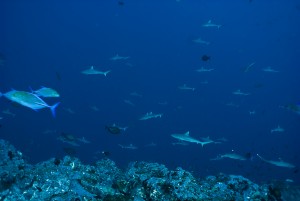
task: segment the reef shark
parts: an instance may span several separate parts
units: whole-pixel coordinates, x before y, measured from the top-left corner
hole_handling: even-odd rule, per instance
[[[220,155],[217,157],[209,160],[220,160],[226,158],[237,160],[247,160],[247,158],[238,154],[232,153],[228,153],[226,154]]]
[[[195,70],[198,72],[210,72],[216,69],[211,68],[208,68],[200,67],[202,68]]]
[[[184,85],[178,87],[178,89],[183,90],[190,90],[194,91],[196,89],[192,87],[188,87],[185,83]]]
[[[278,125],[277,128],[271,129],[271,133],[276,132],[284,132],[285,130],[281,127]]]
[[[134,144],[127,145],[123,145],[119,144],[119,145],[121,148],[125,149],[134,150],[139,148],[133,145]]]
[[[139,120],[146,120],[154,118],[159,118],[157,117],[161,118],[163,114],[162,113],[156,114],[153,113],[153,112],[149,112],[147,113],[140,118]]]
[[[82,74],[88,75],[92,75],[101,74],[105,76],[107,76],[107,74],[111,72],[110,70],[106,71],[99,71],[94,69],[94,66],[91,66],[89,69],[81,71]]]
[[[110,60],[116,61],[117,60],[126,60],[130,58],[131,57],[125,56],[127,57],[121,56],[120,57],[117,53],[116,55],[110,58]]]
[[[281,160],[277,161],[269,160],[265,159],[258,154],[256,155],[263,161],[270,164],[280,167],[291,168],[295,168],[296,166],[290,163],[284,161],[280,159]]]
[[[9,108],[8,108],[4,110],[3,109],[2,113],[10,116],[15,117],[16,115],[16,114],[11,112]]]
[[[203,148],[204,145],[214,142],[211,140],[207,140],[201,141],[194,138],[189,135],[189,131],[188,131],[183,134],[171,134],[172,137],[177,139],[181,141],[192,143],[201,144]],[[205,139],[207,139],[206,137]]]
[[[278,71],[273,69],[269,66],[270,67],[263,68],[262,71],[267,72],[276,73],[280,72]]]
[[[200,37],[192,41],[199,44],[203,44],[208,45],[211,43],[207,41],[205,41],[201,38]]]
[[[205,27],[217,27],[218,29],[223,25],[220,25],[212,23],[212,20],[207,21],[209,22],[203,24],[202,26]]]
[[[249,93],[241,92],[241,90],[237,89],[239,90],[237,90],[231,93],[235,94],[233,95],[237,95],[246,96],[251,94]]]

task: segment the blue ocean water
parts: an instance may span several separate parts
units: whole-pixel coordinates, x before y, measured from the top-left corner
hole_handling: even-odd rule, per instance
[[[29,87],[37,89],[43,86],[51,87],[60,93],[61,98],[43,99],[50,105],[60,101],[56,118],[52,117],[48,108],[36,112],[26,107],[14,104],[2,97],[0,107],[1,111],[10,110],[15,116],[1,113],[0,137],[9,141],[24,153],[33,164],[54,157],[62,157],[66,154],[64,148],[76,149],[76,156],[86,163],[91,163],[104,156],[95,153],[105,151],[110,153],[110,157],[120,166],[125,168],[130,161],[146,161],[163,163],[170,168],[181,167],[192,172],[197,176],[215,175],[219,172],[242,175],[257,182],[292,179],[295,183],[300,183],[299,168],[299,140],[300,123],[299,108],[291,107],[300,103],[299,87],[300,23],[300,0],[285,1],[281,0],[269,1],[248,0],[238,1],[173,0],[159,1],[35,1],[5,0],[0,2],[0,49],[1,57],[0,76],[1,92],[4,93],[12,89],[29,91]],[[190,130],[190,135],[197,139],[208,136],[213,140],[222,143],[213,143],[203,146],[191,142],[188,146],[172,145],[177,140],[170,136],[174,133],[184,133]],[[57,140],[61,133],[67,133],[79,138],[83,137],[91,142],[75,147]],[[228,159],[209,160],[226,153],[248,154],[249,159],[245,161]],[[271,161],[285,161],[296,166],[295,168],[278,167],[260,160],[256,153]],[[107,76],[99,75],[85,75],[80,72],[92,66],[101,71],[112,70]],[[119,135],[110,134],[104,127],[115,124],[129,127]],[[162,113],[162,117],[143,121],[138,119],[147,112]],[[209,21],[220,24],[220,28],[202,26]],[[110,60],[116,54],[130,57],[125,60]],[[135,150],[122,149],[119,145],[130,145],[138,146]],[[177,87],[185,84],[195,90],[181,90]],[[250,94],[246,96],[233,94],[237,89]],[[284,128],[284,132],[270,132],[279,125]],[[201,67],[215,69],[210,72],[197,72]],[[261,70],[270,67],[279,72],[266,72]],[[193,42],[199,37],[210,44]],[[211,58],[207,62],[201,59],[204,54]],[[153,142],[157,146],[145,146]],[[226,138],[226,143],[217,139]],[[133,96],[135,91],[140,96]]]

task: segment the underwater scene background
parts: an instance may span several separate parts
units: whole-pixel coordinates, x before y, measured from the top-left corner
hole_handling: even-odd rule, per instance
[[[145,161],[162,163],[169,168],[181,167],[200,177],[222,173],[241,175],[257,182],[266,182],[272,180],[292,181],[296,184],[300,184],[299,167],[300,96],[299,92],[300,18],[300,0],[250,1],[192,0],[138,1],[38,1],[2,0],[0,4],[0,77],[0,92],[5,93],[12,89],[30,92],[43,86],[53,88],[61,95],[57,98],[42,98],[49,106],[59,102],[54,119],[47,107],[37,112],[1,97],[0,138],[7,140],[24,153],[30,162],[35,163],[54,157],[61,158],[67,154],[74,155],[87,164],[107,156],[124,169],[130,161]],[[214,142],[202,146],[196,143],[182,144],[170,135],[188,132],[194,139],[209,138]],[[92,66],[99,71],[111,71],[105,75],[101,74],[92,75],[81,73]],[[230,152],[245,156],[246,160],[219,157]],[[150,112],[163,115],[157,118],[139,120],[142,116]],[[115,133],[108,129],[114,125],[127,128]],[[283,161],[292,164],[293,168],[274,165]],[[269,161],[262,161],[257,154]]]

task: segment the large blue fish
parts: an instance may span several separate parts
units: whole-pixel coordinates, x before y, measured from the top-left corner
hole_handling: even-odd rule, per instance
[[[39,96],[40,97],[46,97],[44,98],[53,97],[58,97],[60,96],[57,91],[51,88],[45,87],[41,87],[40,89],[36,90],[35,91],[31,89],[32,93],[33,93]]]
[[[12,90],[8,92],[3,94],[1,92],[0,95],[1,97],[2,95],[8,99],[13,102],[19,103],[19,104],[32,109],[36,111],[40,109],[46,108],[50,108],[53,116],[55,117],[55,110],[56,108],[59,104],[59,102],[51,106],[50,106],[38,96],[35,94],[29,92],[23,91]]]

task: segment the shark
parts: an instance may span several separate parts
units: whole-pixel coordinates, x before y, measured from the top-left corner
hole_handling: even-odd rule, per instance
[[[113,123],[112,127],[116,127],[121,130],[125,131],[130,127],[126,126],[122,127],[118,125],[115,123]]]
[[[216,69],[211,68],[208,68],[200,67],[202,68],[195,70],[198,72],[210,72]]]
[[[284,161],[280,159],[279,161],[269,160],[266,159],[262,157],[258,154],[256,155],[263,161],[270,164],[280,167],[291,168],[295,168],[296,166],[290,163]]]
[[[273,68],[269,66],[267,67],[262,69],[262,71],[267,72],[274,73],[278,73],[279,71],[272,69]]]
[[[181,141],[177,141],[179,142],[173,142],[172,144],[173,146],[177,145],[186,146],[190,144],[187,142]]]
[[[208,22],[203,24],[202,26],[205,27],[217,27],[219,29],[222,25],[212,23],[212,20],[208,20]]]
[[[234,153],[228,153],[220,155],[215,158],[209,160],[220,160],[226,158],[237,160],[247,160],[247,158],[241,155]]]
[[[159,118],[157,117],[161,118],[163,114],[162,113],[154,114],[153,112],[149,112],[147,113],[140,118],[139,120],[146,120],[154,118]]]
[[[249,114],[250,115],[255,115],[256,113],[256,111],[254,110],[251,111],[250,109]]]
[[[256,63],[254,62],[251,63],[245,67],[243,71],[246,73],[250,71],[254,65]]]
[[[143,146],[146,147],[153,147],[157,146],[157,144],[153,142],[150,143]]]
[[[91,68],[81,71],[82,74],[89,75],[95,75],[100,74],[106,76],[107,76],[107,74],[111,72],[111,70],[105,71],[99,71],[94,69],[94,66],[89,67]]]
[[[204,141],[206,140],[202,141],[201,141],[192,137],[189,134],[191,133],[188,131],[182,134],[171,134],[171,138],[172,137],[181,141],[186,142],[200,144],[202,145],[202,147],[207,144],[214,142],[210,140]]]
[[[143,95],[140,94],[134,91],[135,92],[131,92],[130,94],[131,96],[140,97],[140,99]]]
[[[221,142],[216,142],[212,140],[208,137],[204,137],[206,138],[202,137],[201,139],[201,143],[202,147],[207,144],[214,143],[216,144],[219,143]]]
[[[178,89],[183,90],[190,90],[194,91],[196,89],[192,87],[188,87],[185,83],[184,85],[178,87]]]
[[[117,53],[116,55],[110,58],[110,60],[114,61],[121,60],[126,60],[130,58],[131,57],[125,56],[127,57],[121,56],[120,57]]]
[[[127,99],[122,100],[125,101],[123,102],[134,107],[135,105],[133,102]]]
[[[84,143],[85,144],[87,144],[92,143],[86,139],[84,138],[86,137],[81,137],[83,138],[77,138],[78,141]]]
[[[240,107],[240,106],[232,102],[230,102],[226,104],[226,106],[233,107],[237,108]]]
[[[192,41],[199,44],[203,44],[208,45],[211,43],[207,41],[205,41],[201,38],[200,37]]]
[[[2,113],[8,115],[12,117],[15,117],[17,115],[15,113],[11,112],[9,108],[8,108],[4,110],[3,109]]]
[[[76,142],[77,140],[77,138],[71,134],[65,133],[61,133],[60,136],[57,137],[57,140],[64,142],[62,143],[67,143],[73,146],[81,146]]]
[[[300,115],[300,104],[299,103],[297,104],[289,104],[281,106],[279,106],[279,107],[293,112],[299,115]]]
[[[75,111],[73,109],[64,107],[63,109],[69,113],[71,114],[75,114]]]
[[[271,133],[276,132],[284,132],[285,130],[281,127],[278,125],[276,128],[272,129],[271,128]]]
[[[133,145],[134,144],[127,145],[123,145],[119,144],[120,147],[124,149],[127,149],[134,150],[139,148]]]
[[[237,90],[233,92],[231,92],[235,95],[247,96],[251,94],[249,93],[241,92],[241,90],[237,89],[239,90]]]
[[[228,139],[224,137],[220,138],[218,138],[217,141],[222,142],[228,142]]]

